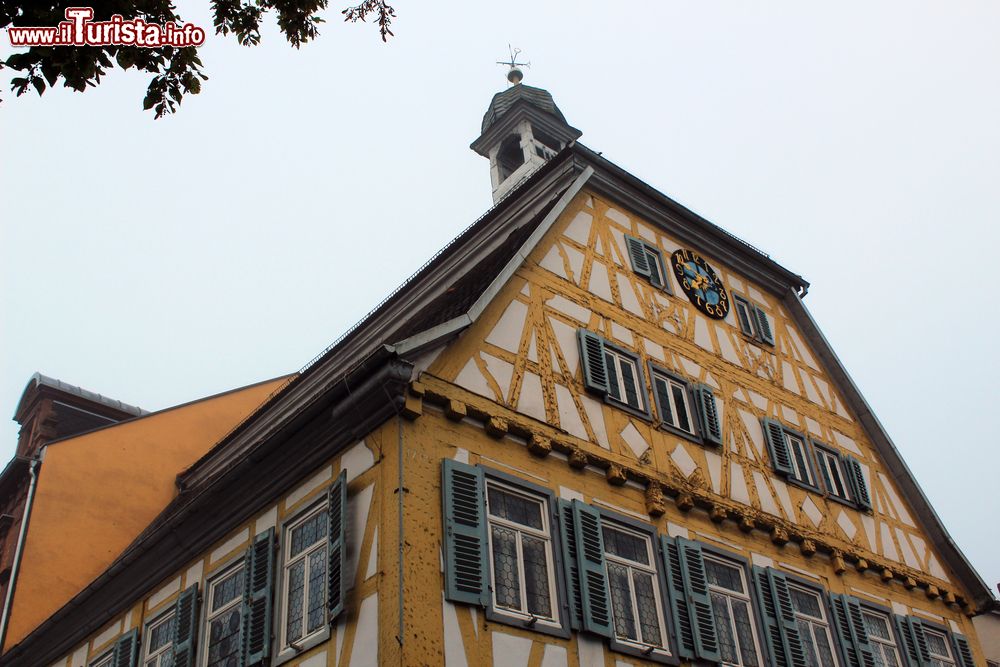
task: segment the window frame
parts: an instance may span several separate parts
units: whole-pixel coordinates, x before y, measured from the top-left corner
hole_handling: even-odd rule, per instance
[[[248,564],[245,553],[241,553],[217,568],[210,574],[205,576],[205,590],[201,609],[196,659],[195,664],[199,667],[208,667],[210,631],[210,622],[224,611],[235,606],[243,606],[245,592],[240,593],[234,600],[228,603],[221,609],[213,612],[211,608],[213,594],[215,585],[242,569],[244,578],[244,591],[245,591],[245,579],[248,575]],[[241,611],[241,627],[244,622],[244,611]],[[243,651],[242,645],[239,650]]]
[[[173,603],[168,608],[148,622],[144,626],[142,636],[142,649],[139,661],[139,667],[146,667],[147,661],[155,657],[157,659],[156,666],[160,667],[161,658],[165,653],[173,651],[174,633],[171,633],[170,641],[164,646],[157,649],[155,656],[150,654],[149,643],[152,639],[153,629],[157,627],[161,624],[173,620],[176,628],[176,609]]]
[[[796,476],[788,476],[783,478],[788,482],[809,490],[822,493],[823,488],[819,482],[819,472],[815,458],[817,454],[811,451],[814,447],[813,440],[800,431],[788,427],[781,421],[784,441],[789,452],[793,473],[797,470],[798,465],[790,438],[798,439],[803,445],[804,462],[812,481],[804,480]]]
[[[555,495],[550,489],[481,464],[476,464],[483,472],[483,487],[484,519],[487,539],[485,546],[486,552],[485,565],[488,570],[490,604],[484,609],[487,620],[567,639],[571,636],[569,603],[565,586],[564,567],[560,537],[558,509]],[[515,494],[534,498],[542,503],[543,521],[548,531],[550,591],[554,616],[553,621],[528,616],[497,606],[495,601],[491,520],[488,498],[488,487],[491,482],[502,488],[510,489]]]
[[[648,651],[649,646],[621,639],[614,635],[613,606],[609,599],[612,621],[612,637],[608,639],[608,645],[611,651],[642,658],[665,664],[676,665],[680,664],[676,640],[674,636],[666,579],[663,556],[660,543],[660,535],[655,526],[597,505],[590,504],[601,516],[603,540],[603,526],[607,523],[615,529],[638,534],[648,540],[652,561],[650,568],[654,573],[656,582],[657,607],[665,649]],[[605,545],[605,572],[607,573],[608,550]],[[608,581],[610,587],[610,575]]]
[[[826,498],[858,510],[851,485],[849,472],[846,468],[844,457],[839,451],[821,442],[811,439],[819,478],[823,479],[823,484],[817,488]],[[824,454],[836,461],[837,468],[846,496],[842,497],[832,492],[827,486],[827,476],[823,474],[823,465],[821,458]]]
[[[701,445],[705,442],[700,423],[700,416],[697,412],[697,407],[691,391],[691,383],[683,377],[660,366],[650,360],[648,367],[653,400],[656,410],[656,420],[657,427]],[[688,410],[688,419],[693,431],[689,432],[679,427],[664,421],[663,416],[664,412],[659,395],[656,389],[656,381],[658,375],[669,382],[676,382],[682,386]]]
[[[615,406],[630,412],[648,421],[652,420],[650,411],[649,392],[643,372],[641,356],[614,343],[602,336],[605,353],[605,366],[607,367],[607,354],[620,358],[624,357],[631,363],[635,371],[635,378],[637,386],[637,396],[643,404],[639,407],[632,406],[625,401],[612,396],[610,391],[611,377],[611,368],[607,369],[609,390],[605,395],[605,401]],[[620,378],[620,366],[616,366],[614,373]]]
[[[757,603],[753,579],[750,568],[750,561],[741,555],[732,553],[700,541],[704,560],[713,560],[724,565],[735,568],[740,571],[745,591],[742,595],[743,601],[747,602],[751,615],[751,627],[757,655],[761,667],[767,666],[770,654],[766,646],[765,637],[766,630],[763,625],[763,617]],[[711,592],[717,591],[725,595],[741,596],[737,592],[726,589],[719,589],[708,581],[706,562],[706,586],[711,604]],[[719,665],[728,664],[721,660],[721,641]],[[730,622],[736,622],[731,617]],[[714,605],[712,611],[714,617]]]
[[[746,340],[768,348],[774,348],[775,344],[765,340],[760,330],[760,326],[757,320],[757,310],[761,311],[765,318],[768,317],[766,312],[760,304],[746,296],[735,292],[731,292],[733,304],[733,310],[737,326]],[[739,313],[739,309],[741,305],[746,309],[748,317],[748,321],[750,332],[745,329]],[[774,329],[770,322],[772,339]]]
[[[943,641],[944,646],[948,652],[948,656],[941,656],[932,652],[929,641],[927,643],[928,654],[932,661],[942,662],[947,667],[960,667],[963,665],[955,654],[953,639],[953,633],[946,627],[936,622],[921,617],[917,617],[920,621],[924,632],[925,638],[930,634],[940,635]]]
[[[659,247],[645,239],[640,237],[626,234],[626,249],[630,264],[634,274],[638,275],[655,288],[659,289],[670,295],[674,294],[670,281],[669,275],[666,270],[666,265],[663,254]],[[628,247],[628,242],[630,238],[641,244],[647,263],[651,262],[655,264],[660,277],[660,284],[653,280],[652,275],[647,277],[638,272],[634,263],[632,260],[631,251]]]
[[[784,570],[780,570],[787,580],[789,588],[796,588],[817,595],[819,599],[820,606],[825,615],[824,621],[826,625],[827,636],[835,662],[835,667],[845,667],[849,664],[842,652],[842,649],[835,625],[834,616],[834,610],[831,604],[828,590],[820,584]],[[794,610],[793,602],[793,613],[797,618],[798,612]],[[811,617],[805,616],[811,621]]]
[[[112,643],[111,648],[106,650],[95,659],[88,663],[88,667],[114,667],[113,663],[114,653],[114,643]]]
[[[897,654],[897,662],[904,667],[907,663],[906,648],[898,634],[896,624],[894,618],[894,611],[886,606],[880,605],[862,598],[858,598],[861,608],[863,617],[865,613],[882,617],[886,622],[890,636],[892,637],[893,643],[893,647]],[[869,645],[876,644],[880,646],[887,645],[885,641],[878,638],[873,639],[871,633],[867,631],[867,625],[866,630]],[[884,653],[880,648],[879,650],[884,660]],[[835,611],[831,608],[831,614]],[[844,664],[846,664],[846,655]]]

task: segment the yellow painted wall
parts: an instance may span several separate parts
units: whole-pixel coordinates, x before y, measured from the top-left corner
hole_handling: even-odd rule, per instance
[[[214,444],[261,403],[286,379],[279,378],[160,412],[46,446],[36,490],[15,593],[5,648],[18,642],[100,574],[139,535],[176,495],[175,479],[179,473],[206,453]]]

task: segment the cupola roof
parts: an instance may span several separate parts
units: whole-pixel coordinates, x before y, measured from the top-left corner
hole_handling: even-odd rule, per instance
[[[520,100],[524,101],[554,116],[562,123],[568,125],[567,121],[555,103],[551,94],[546,90],[518,83],[495,95],[494,95],[482,122],[482,132],[484,133]]]

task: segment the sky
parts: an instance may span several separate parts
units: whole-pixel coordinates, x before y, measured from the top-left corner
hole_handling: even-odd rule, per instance
[[[200,52],[210,80],[171,117],[156,121],[140,108],[148,75],[116,71],[82,95],[63,88],[14,99],[4,78],[0,132],[0,411],[12,416],[25,383],[37,371],[151,411],[298,370],[311,360],[491,205],[488,163],[469,149],[491,96],[507,86],[501,61],[510,43],[524,50],[525,83],[548,89],[585,144],[693,210],[753,244],[812,283],[805,302],[877,414],[955,540],[991,587],[1000,581],[997,484],[1000,456],[994,416],[1000,375],[995,249],[1000,242],[1000,2],[903,2],[545,2],[463,3],[396,1],[395,38],[383,45],[374,25],[344,25],[333,1],[319,39],[297,50],[288,46],[269,19],[261,46],[249,49],[212,34]],[[183,18],[212,31],[208,0],[179,0]],[[18,425],[0,423],[0,458],[13,455]]]

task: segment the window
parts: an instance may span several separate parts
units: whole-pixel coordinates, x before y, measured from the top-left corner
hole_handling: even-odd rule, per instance
[[[695,435],[695,425],[692,415],[686,383],[663,372],[654,369],[651,374],[660,418],[662,423],[691,435]]]
[[[605,345],[605,360],[608,377],[608,396],[637,410],[645,410],[642,398],[642,388],[641,377],[636,359],[630,355]]]
[[[633,269],[635,273],[647,279],[653,286],[670,291],[664,268],[662,254],[658,248],[644,240],[626,235],[625,239]]]
[[[820,594],[815,591],[797,586],[790,585],[789,590],[796,621],[804,651],[807,667],[838,667],[825,606]]]
[[[241,633],[244,587],[244,565],[242,560],[239,565],[224,572],[209,583],[208,590],[208,602],[206,614],[206,628],[203,652],[206,667],[233,667],[239,663],[241,651]]]
[[[761,654],[744,568],[717,559],[706,554],[705,559],[705,567],[709,588],[712,611],[714,616],[723,665],[735,667],[762,667]]]
[[[816,447],[816,458],[826,490],[829,495],[846,501],[850,500],[849,493],[848,481],[841,464],[840,456],[822,447]]]
[[[877,667],[900,667],[900,654],[893,637],[888,617],[876,612],[866,610],[862,611],[863,621],[868,635],[868,639],[873,651]]]
[[[554,623],[557,619],[556,592],[548,512],[546,499],[514,489],[491,479],[486,482],[487,491],[486,498],[488,525],[488,535],[494,608],[511,615]]]
[[[650,537],[614,524],[602,522],[602,528],[615,636],[623,643],[637,645],[644,648],[663,651],[666,646],[666,634],[660,599],[660,588],[655,566],[655,558]]]
[[[774,339],[771,326],[766,313],[764,309],[741,295],[733,294],[733,301],[735,305],[736,316],[741,330],[744,335],[766,345],[774,345]]]
[[[282,631],[282,646],[290,646],[326,628],[328,544],[329,515],[325,504],[309,511],[305,516],[286,526],[283,543],[285,547],[285,562],[283,572],[283,587],[285,604],[285,613]]]
[[[774,470],[790,481],[814,489],[818,489],[806,438],[799,433],[786,427],[779,422],[765,418],[762,422],[763,430],[767,444],[770,457]]]
[[[102,656],[95,661],[91,663],[90,667],[113,667],[114,659],[114,653],[115,652],[111,651]]]
[[[952,654],[950,644],[945,633],[933,629],[924,624],[924,633],[931,662],[932,667],[955,667],[956,664]]]
[[[144,667],[173,667],[174,661],[173,640],[175,629],[175,614],[173,610],[155,620],[147,626],[145,633]]]

